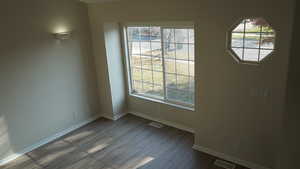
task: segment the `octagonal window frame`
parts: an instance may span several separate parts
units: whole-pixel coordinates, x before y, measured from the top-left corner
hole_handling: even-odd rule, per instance
[[[276,50],[276,43],[277,33],[273,26],[268,21],[268,20],[263,17],[243,17],[239,19],[232,25],[227,33],[227,49],[233,58],[239,63],[246,64],[250,64],[257,65],[263,62],[272,55]],[[262,32],[262,27],[259,33],[260,38],[259,41],[259,47],[253,49],[257,49],[259,53],[256,61],[246,60],[243,59],[233,50],[232,45],[232,34],[235,33],[234,31],[244,20],[249,19],[263,19],[269,26],[272,30],[272,33],[274,37],[273,42],[273,47],[274,48],[270,49],[261,48],[261,35],[269,33],[270,32]],[[260,54],[261,50],[270,50],[271,52],[267,54],[264,58],[260,59]],[[240,48],[241,49],[242,49],[244,53],[245,48],[246,49],[251,49],[253,48],[245,47],[245,39],[243,39],[243,46],[241,47],[233,47],[236,49]],[[247,33],[249,34],[250,32],[246,32],[245,28],[244,26],[244,30],[241,32],[239,33],[243,34],[243,36]],[[253,33],[255,33],[256,32],[251,32]]]

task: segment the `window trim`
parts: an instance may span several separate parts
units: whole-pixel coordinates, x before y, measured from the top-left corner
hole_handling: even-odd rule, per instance
[[[233,58],[234,60],[240,64],[252,65],[257,66],[261,64],[270,58],[270,56],[274,54],[277,50],[276,44],[277,36],[277,32],[267,19],[263,17],[251,16],[245,16],[240,18],[230,26],[229,31],[227,31],[226,48],[229,53]],[[270,26],[273,30],[273,33],[275,37],[274,42],[274,46],[271,52],[261,60],[257,61],[243,60],[233,51],[232,46],[232,33],[239,33],[239,32],[233,32],[236,27],[244,20],[251,18],[261,18],[267,21]],[[250,33],[269,33],[267,32],[247,32]],[[241,32],[240,33],[244,33],[245,32]],[[261,48],[259,49],[263,49],[263,50],[265,49]],[[244,47],[240,47],[243,48],[244,50]],[[238,47],[233,47],[236,48]]]
[[[141,94],[139,94],[129,93],[129,96],[141,99],[148,101],[155,102],[155,103],[159,103],[175,107],[180,108],[185,110],[194,111],[195,111],[195,107],[188,106],[182,105],[184,104],[179,104],[171,102],[167,102],[161,99],[151,97],[147,96],[149,95],[145,96]]]
[[[127,27],[143,27],[160,26],[161,36],[163,36],[163,29],[172,28],[172,29],[176,28],[181,29],[179,28],[186,29],[193,29],[194,31],[195,32],[195,26],[193,22],[165,22],[161,23],[157,22],[149,22],[147,23],[128,23],[122,24],[122,30],[124,51],[126,58],[125,56],[126,72],[127,80],[128,92],[129,96],[134,96],[132,97],[140,98],[146,100],[151,101],[168,105],[184,109],[186,110],[195,111],[196,95],[195,86],[197,85],[194,85],[194,90],[193,94],[195,99],[194,100],[194,104],[190,104],[182,102],[178,102],[174,100],[170,99],[172,100],[166,98],[166,82],[165,73],[164,56],[162,56],[162,65],[163,71],[162,69],[163,75],[163,84],[164,96],[161,98],[149,95],[139,94],[140,93],[135,93],[132,87],[133,82],[130,72],[131,74],[131,63],[129,58],[129,54],[128,37]],[[196,42],[195,33],[194,34],[194,54],[196,54]],[[162,46],[163,44],[163,38],[161,38],[161,44]],[[164,51],[163,46],[162,47],[162,55]],[[195,57],[194,59],[194,70],[195,68]],[[194,77],[194,83],[196,83],[195,78],[195,74]]]

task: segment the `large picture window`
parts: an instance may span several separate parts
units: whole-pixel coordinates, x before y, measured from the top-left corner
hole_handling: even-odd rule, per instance
[[[130,93],[133,94],[160,100],[166,102],[178,104],[190,107],[193,107],[194,103],[194,58],[195,54],[194,43],[194,31],[193,26],[125,26],[126,35],[128,69],[128,73],[130,78]]]

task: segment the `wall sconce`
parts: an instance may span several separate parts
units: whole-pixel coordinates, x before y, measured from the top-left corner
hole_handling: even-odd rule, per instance
[[[55,38],[55,39],[60,40],[67,40],[71,38],[71,36],[72,32],[70,31],[68,32],[63,32],[55,33],[53,34]]]

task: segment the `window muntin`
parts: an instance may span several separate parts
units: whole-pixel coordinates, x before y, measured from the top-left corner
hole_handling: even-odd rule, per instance
[[[237,25],[236,24],[230,34],[230,43],[229,47],[234,56],[240,61],[245,62],[260,62],[271,53],[274,51],[275,37],[275,32],[272,27],[268,24],[266,20],[262,18],[250,18],[244,19]]]
[[[127,43],[130,81],[131,93],[161,100],[166,102],[170,102],[192,107],[194,104],[194,38],[194,29],[191,27],[175,27],[153,26],[140,26],[136,27],[130,26],[126,26],[127,38]]]

